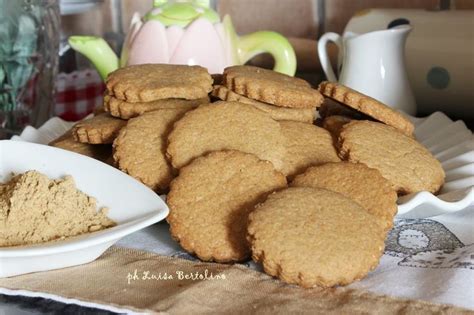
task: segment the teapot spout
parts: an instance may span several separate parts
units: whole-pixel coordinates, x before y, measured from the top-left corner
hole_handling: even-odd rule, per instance
[[[76,51],[82,54],[90,60],[93,64],[97,70],[102,79],[105,80],[109,73],[115,70],[119,67],[119,60],[115,53],[105,41],[105,40],[99,37],[91,36],[70,36],[68,40],[70,46]]]

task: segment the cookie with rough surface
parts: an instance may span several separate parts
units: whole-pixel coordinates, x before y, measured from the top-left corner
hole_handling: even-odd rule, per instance
[[[251,247],[253,260],[262,263],[265,272],[286,282],[308,287],[318,286],[325,287],[349,284],[366,276],[368,272],[376,267],[383,252],[385,233],[376,218],[354,201],[338,193],[329,190],[306,187],[292,187],[272,194],[249,215],[248,237]]]
[[[295,177],[290,186],[299,187],[305,187],[322,188],[337,192],[357,202],[369,212],[378,218],[383,227],[387,230],[393,226],[393,218],[397,211],[397,194],[388,181],[381,174],[378,170],[370,168],[364,164],[358,163],[341,162],[337,163],[329,163],[318,166],[308,168],[305,172]]]
[[[278,122],[272,119],[270,115],[250,105],[237,102],[218,102],[210,104],[203,105],[188,113],[176,123],[168,139],[169,143],[167,153],[174,167],[179,169],[189,163],[195,158],[212,151],[229,150],[236,150],[254,154],[261,159],[271,161],[277,170],[281,170],[283,166],[283,159],[285,152],[285,139]]]
[[[402,114],[377,100],[343,85],[333,82],[324,81],[319,85],[318,89],[323,95],[341,103],[344,105],[363,113],[378,121],[386,124],[398,129],[408,136],[413,136],[414,125]]]
[[[285,142],[286,150],[284,161],[284,166],[282,172],[290,178],[311,166],[317,165],[329,162],[339,162],[340,159],[333,144],[333,140],[329,132],[324,129],[311,124],[292,121],[281,121],[280,124],[286,140]]]
[[[166,98],[196,99],[205,98],[212,89],[212,79],[206,68],[199,66],[176,65],[166,64],[143,64],[124,67],[118,69],[109,74],[106,80],[106,86],[109,92],[119,99],[129,102],[148,102]]]
[[[240,95],[230,90],[226,87],[221,85],[215,85],[211,94],[212,96],[216,97],[221,100],[226,101],[235,101],[252,105],[257,108],[270,114],[271,117],[276,120],[286,120],[299,121],[303,122],[312,123],[315,118],[316,111],[315,108],[287,108],[268,104],[247,98],[247,97]]]
[[[323,100],[323,96],[316,90],[312,88],[309,83],[302,79],[293,77],[270,70],[251,66],[233,66],[225,69],[223,76],[223,85],[234,92],[252,99],[278,106],[296,108],[312,108],[319,107]]]
[[[121,100],[113,96],[108,94],[104,96],[104,107],[106,111],[110,113],[111,116],[117,117],[123,119],[129,119],[151,111],[162,109],[192,109],[202,104],[209,103],[209,97],[192,100],[178,99],[163,99],[147,102],[140,102],[132,103]]]
[[[82,143],[97,144],[111,144],[117,136],[120,130],[128,123],[124,120],[112,117],[107,113],[102,113],[90,118],[76,123],[72,128],[72,133],[75,140]]]
[[[112,145],[100,144],[95,145],[86,143],[81,143],[76,141],[73,136],[72,129],[70,129],[64,134],[58,138],[50,142],[49,145],[84,155],[101,161],[112,165]]]
[[[167,141],[167,137],[173,126],[174,122],[183,116],[186,110],[170,109],[162,109],[146,113],[129,120],[127,126],[121,130],[120,134],[114,142],[114,158],[118,168],[140,181],[155,191],[163,192],[167,189],[176,172],[172,167],[165,156]]]
[[[186,251],[197,255],[201,260],[223,262],[241,261],[249,257],[250,252],[246,239],[246,230],[248,213],[253,210],[255,204],[262,202],[269,193],[286,186],[285,176],[276,170],[270,162],[258,159],[255,155],[236,151],[217,151],[198,158],[180,170],[178,177],[172,181],[167,199],[170,210],[167,220],[170,225],[170,233]]]
[[[394,189],[400,194],[408,194],[426,190],[432,193],[437,192],[444,183],[445,174],[440,162],[421,144],[412,138],[407,136],[393,127],[380,123],[368,121],[353,121],[343,126],[339,139],[339,151],[340,157],[351,162],[363,163],[370,167],[378,170],[391,184]]]

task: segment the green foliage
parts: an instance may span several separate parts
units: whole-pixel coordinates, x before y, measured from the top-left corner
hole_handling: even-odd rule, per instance
[[[37,54],[38,34],[41,16],[41,9],[39,1],[0,0],[0,112],[8,113],[15,110],[20,104],[19,99],[24,93],[29,80],[34,76],[35,72],[40,70],[35,68],[35,63],[42,57]]]

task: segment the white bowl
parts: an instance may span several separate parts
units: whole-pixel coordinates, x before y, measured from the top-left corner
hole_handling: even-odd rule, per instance
[[[33,272],[57,269],[87,263],[97,258],[109,247],[121,238],[125,236],[164,219],[168,214],[169,210],[167,206],[156,193],[126,174],[106,164],[82,155],[49,146],[25,142],[2,140],[0,144],[0,183],[10,179],[12,173],[20,173],[30,170],[36,170],[53,179],[61,178],[67,175],[72,175],[78,189],[97,199],[99,207],[109,207],[108,216],[117,223],[115,227],[62,240],[33,245],[0,248],[0,277],[6,277]]]

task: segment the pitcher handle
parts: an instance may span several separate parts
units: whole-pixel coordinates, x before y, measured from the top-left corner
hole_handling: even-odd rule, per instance
[[[296,56],[293,48],[287,39],[279,33],[267,31],[260,31],[254,33],[242,36],[238,40],[238,58],[240,64],[244,64],[253,57],[261,53],[270,53],[273,57],[275,61],[275,65],[273,70],[282,73],[292,76],[296,73]]]
[[[318,54],[320,61],[322,67],[328,81],[337,82],[338,80],[332,67],[330,59],[328,55],[327,48],[327,42],[333,42],[337,45],[338,49],[338,53],[341,54],[342,52],[342,38],[338,33],[328,32],[323,35],[319,40],[317,46]]]

